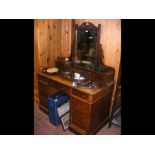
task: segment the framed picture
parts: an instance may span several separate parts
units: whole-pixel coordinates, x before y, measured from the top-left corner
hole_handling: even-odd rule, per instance
[[[69,128],[70,124],[70,113],[69,112],[67,113],[59,119],[61,119],[61,122],[64,130],[67,130]]]
[[[57,108],[58,116],[61,117],[66,113],[69,112],[70,108],[69,106],[69,102],[66,103]]]

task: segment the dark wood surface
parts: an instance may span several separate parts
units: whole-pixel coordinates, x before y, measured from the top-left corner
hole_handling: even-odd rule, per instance
[[[114,74],[97,73],[95,72],[88,71],[87,74],[89,75],[93,75],[94,79],[98,79],[99,78],[104,82],[110,85],[106,85],[101,88],[95,88],[89,89],[74,87],[72,86],[72,82],[63,78],[58,75],[48,75],[39,71],[38,75],[39,97],[40,101],[39,106],[40,110],[48,114],[48,105],[47,100],[48,96],[60,91],[62,91],[70,95],[70,106],[71,120],[70,129],[75,131],[79,133],[80,134],[92,134],[96,132],[99,128],[103,126],[105,122],[109,119],[109,115],[111,102],[111,98],[114,84],[113,81]]]

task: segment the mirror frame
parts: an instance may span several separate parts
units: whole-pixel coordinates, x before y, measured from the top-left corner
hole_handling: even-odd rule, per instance
[[[93,24],[89,22],[85,22],[83,23],[79,26],[76,24],[74,27],[74,28],[72,36],[73,39],[71,49],[71,62],[74,64],[73,58],[75,50],[75,49],[77,46],[76,44],[77,30],[96,30],[97,32],[96,48],[96,64],[94,64],[96,68],[96,66],[98,66],[103,65],[102,61],[103,55],[102,44],[100,44],[100,36],[101,28],[101,24],[98,24],[98,27],[97,27]]]

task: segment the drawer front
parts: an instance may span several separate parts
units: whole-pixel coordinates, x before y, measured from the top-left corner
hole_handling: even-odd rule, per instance
[[[88,121],[88,113],[87,112],[76,109],[72,109],[71,112],[71,114],[72,118],[78,120],[83,123],[87,123]]]
[[[48,90],[49,88],[47,84],[41,81],[38,81],[39,92],[39,96],[42,96],[46,98],[48,97]]]
[[[47,109],[48,109],[48,100],[45,98],[40,96],[39,98],[40,100],[40,105]]]
[[[41,80],[48,83],[50,82],[50,79],[47,78],[43,76],[39,75],[38,76],[38,80]]]
[[[59,90],[51,86],[49,86],[49,96],[59,92]]]
[[[85,130],[87,130],[87,124],[76,119],[71,117],[71,125],[77,126],[79,128]]]
[[[89,104],[86,103],[73,97],[71,97],[70,100],[70,108],[73,109],[77,109],[82,111],[86,111],[89,112]]]
[[[93,79],[97,80],[101,77],[96,73],[90,73],[90,78]]]
[[[53,81],[50,82],[50,87],[54,87],[53,88],[68,94],[70,94],[70,88],[69,87],[57,82]]]
[[[45,114],[49,115],[48,109],[44,108],[43,106],[39,105],[39,109],[45,113]]]
[[[79,91],[75,89],[72,89],[71,94],[81,98],[84,100],[89,100],[89,95],[85,93]]]
[[[89,104],[80,100],[76,99],[78,98],[71,97],[70,100],[70,105],[71,121],[71,125],[77,126],[77,127],[81,129],[86,130],[88,129],[89,120],[90,116],[89,109]]]

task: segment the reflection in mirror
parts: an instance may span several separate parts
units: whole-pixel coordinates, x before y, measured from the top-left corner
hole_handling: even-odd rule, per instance
[[[81,63],[88,64],[93,64],[95,63],[96,55],[95,50],[96,52],[96,40],[97,32],[94,30],[77,30],[77,47],[76,52],[78,52],[79,60],[81,60]]]
[[[88,23],[83,23],[82,25],[76,28],[75,33],[75,48],[73,56],[73,60],[75,64],[82,67],[82,66],[86,67],[90,67],[92,68],[96,65],[97,61],[97,44],[98,28],[93,25],[94,24]]]

